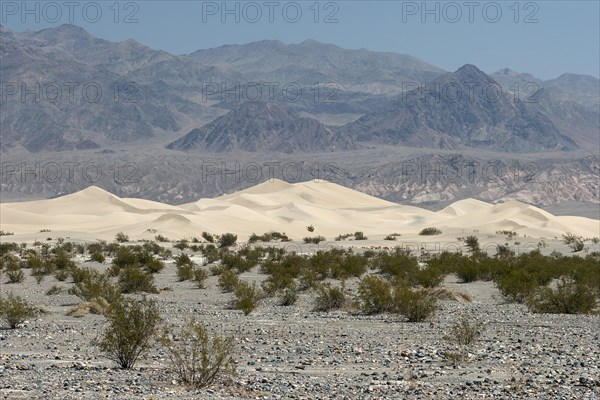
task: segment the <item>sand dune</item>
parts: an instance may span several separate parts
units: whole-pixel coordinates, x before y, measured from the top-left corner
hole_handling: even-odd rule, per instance
[[[377,239],[394,232],[409,236],[417,235],[423,227],[437,226],[446,234],[455,235],[471,230],[492,235],[499,230],[510,230],[533,237],[554,237],[569,232],[586,237],[600,237],[600,221],[581,217],[557,217],[537,207],[514,201],[494,205],[472,199],[460,200],[437,212],[401,205],[380,199],[325,181],[315,181],[291,184],[278,180],[271,180],[245,190],[212,199],[202,199],[178,207],[142,199],[120,198],[97,187],[90,187],[74,194],[47,200],[0,204],[0,229],[22,235],[39,236],[40,229],[49,229],[73,237],[89,237],[112,239],[117,232],[125,232],[133,238],[153,238],[158,232],[172,239],[199,235],[203,230],[213,233],[236,232],[243,241],[252,233],[260,234],[272,230],[284,232],[298,241],[309,234],[305,226],[314,225],[316,234],[325,236],[330,240],[339,234],[360,231]]]

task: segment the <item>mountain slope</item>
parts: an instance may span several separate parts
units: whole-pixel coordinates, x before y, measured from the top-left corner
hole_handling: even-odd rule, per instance
[[[193,130],[185,136],[167,146],[168,149],[183,150],[202,149],[217,152],[240,150],[253,152],[260,151],[273,151],[286,153],[303,152],[325,152],[356,149],[360,147],[351,140],[333,132],[324,125],[314,119],[298,117],[283,106],[278,104],[261,102],[245,102],[235,110],[198,129]]]
[[[450,149],[472,147],[500,151],[521,152],[555,150],[571,150],[577,148],[576,143],[559,131],[550,119],[534,108],[504,92],[494,80],[472,65],[465,65],[455,72],[436,79],[425,87],[421,87],[405,94],[388,110],[370,113],[362,117],[357,121],[341,128],[343,133],[355,135],[358,141],[371,142],[378,142],[411,146]]]

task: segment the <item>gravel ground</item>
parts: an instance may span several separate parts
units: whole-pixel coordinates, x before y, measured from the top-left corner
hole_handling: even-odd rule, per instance
[[[173,264],[168,264],[156,278],[156,287],[170,289],[151,296],[159,301],[162,314],[167,322],[181,324],[184,317],[195,316],[217,333],[235,335],[238,376],[232,381],[222,381],[202,391],[189,391],[179,385],[169,370],[167,354],[157,345],[130,371],[120,370],[89,343],[103,327],[103,318],[92,314],[76,317],[65,315],[68,309],[80,301],[65,291],[71,285],[48,277],[39,285],[30,276],[21,284],[6,284],[3,275],[0,290],[14,292],[48,312],[14,330],[0,329],[0,398],[19,399],[371,399],[600,399],[600,315],[538,315],[529,313],[523,305],[506,303],[491,281],[460,284],[454,276],[448,276],[443,285],[451,290],[469,293],[473,301],[440,300],[439,309],[431,320],[423,323],[409,323],[394,315],[366,316],[346,311],[311,313],[314,292],[302,292],[296,305],[288,307],[277,306],[277,299],[264,299],[250,316],[226,308],[234,295],[218,291],[216,276],[209,277],[206,289],[197,289],[192,282],[178,282]],[[458,349],[443,338],[453,323],[462,315],[484,322],[486,328],[480,340],[468,348],[466,359],[455,364],[446,355]],[[264,277],[255,270],[242,275],[243,280],[260,282]],[[44,292],[53,285],[64,287],[62,294],[47,296]],[[348,281],[348,290],[355,290],[357,281]]]

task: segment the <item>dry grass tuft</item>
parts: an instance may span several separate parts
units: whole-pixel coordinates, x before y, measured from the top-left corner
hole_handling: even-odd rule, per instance
[[[472,302],[472,296],[468,293],[456,291],[443,287],[438,287],[436,288],[430,289],[430,292],[439,300],[457,301],[461,301]]]
[[[90,301],[86,302],[83,302],[77,305],[72,307],[67,311],[67,315],[75,317],[80,318],[90,313],[92,314],[103,315],[106,309],[105,306],[96,301]]]

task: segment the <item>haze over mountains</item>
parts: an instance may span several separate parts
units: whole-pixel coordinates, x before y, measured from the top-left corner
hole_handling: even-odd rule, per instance
[[[393,200],[432,202],[456,200],[465,196],[485,198],[517,198],[551,205],[565,200],[598,203],[600,197],[593,183],[598,171],[597,149],[600,144],[599,80],[593,77],[566,73],[548,82],[505,68],[489,76],[471,64],[451,73],[408,55],[361,50],[349,50],[311,40],[289,45],[276,41],[264,41],[242,45],[229,45],[178,56],[151,49],[133,40],[115,43],[93,37],[80,27],[65,25],[55,28],[17,33],[0,27],[1,129],[0,151],[10,164],[56,160],[62,162],[135,163],[139,179],[130,185],[105,174],[95,183],[117,194],[179,202],[235,190],[257,183],[242,179],[234,182],[220,182],[218,174],[199,184],[197,165],[208,161],[264,162],[292,160],[306,166],[315,162],[337,165],[336,182]],[[416,158],[451,168],[466,160],[483,166],[492,158],[504,164],[536,162],[539,182],[505,181],[512,173],[505,168],[498,183],[462,178],[458,183],[397,173]],[[56,181],[7,178],[3,169],[2,192],[15,198],[54,196],[79,190],[91,183],[81,178]],[[466,95],[458,99],[450,97],[458,87]],[[298,181],[312,178],[304,173],[290,180]]]

